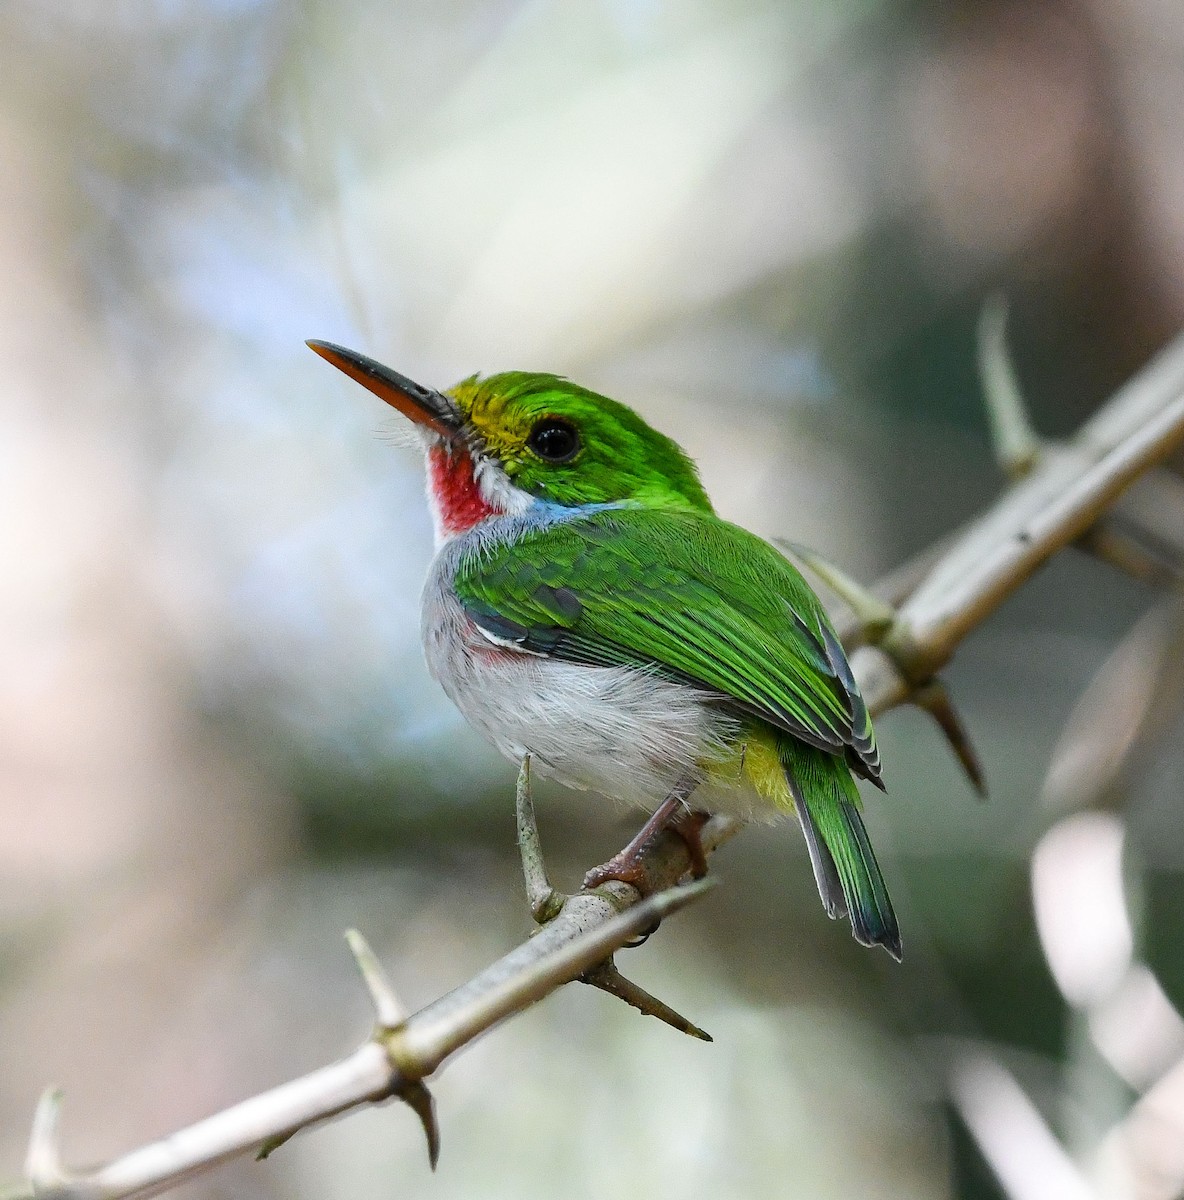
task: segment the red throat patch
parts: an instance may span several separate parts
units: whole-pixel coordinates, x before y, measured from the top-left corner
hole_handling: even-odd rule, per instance
[[[473,463],[469,455],[461,450],[437,445],[431,448],[428,455],[429,482],[444,533],[451,536],[462,533],[496,512],[484,499],[474,476]]]

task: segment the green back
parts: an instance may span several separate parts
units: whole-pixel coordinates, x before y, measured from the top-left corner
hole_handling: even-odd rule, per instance
[[[758,717],[815,747],[846,758],[857,772],[879,784],[880,764],[870,719],[840,644],[818,600],[800,574],[783,556],[756,536],[709,513],[688,509],[621,506],[582,514],[530,529],[506,543],[484,544],[462,557],[454,587],[470,618],[496,638],[577,664],[639,666],[704,689],[737,714]]]

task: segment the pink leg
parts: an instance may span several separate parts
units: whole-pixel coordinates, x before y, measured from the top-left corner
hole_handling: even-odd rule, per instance
[[[586,888],[593,888],[614,879],[628,883],[644,893],[648,892],[643,852],[658,835],[667,829],[675,833],[686,842],[691,859],[692,874],[698,879],[707,873],[706,859],[699,837],[703,823],[708,819],[707,814],[687,811],[685,801],[699,781],[693,777],[680,781],[623,850],[604,863],[588,871],[583,882]]]
[[[707,875],[708,871],[707,857],[700,836],[703,827],[711,817],[709,813],[696,810],[685,810],[675,816],[669,826],[670,830],[678,835],[685,842],[691,863],[690,869],[693,878],[700,879]]]

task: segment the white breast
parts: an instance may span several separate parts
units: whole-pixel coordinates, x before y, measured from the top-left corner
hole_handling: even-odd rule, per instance
[[[424,590],[422,632],[428,668],[470,723],[515,763],[528,752],[541,771],[572,787],[593,789],[610,798],[653,807],[694,767],[727,757],[737,733],[736,725],[691,687],[668,682],[638,668],[577,666],[494,644],[467,618],[450,586],[462,548],[456,540],[443,546],[432,567]]]

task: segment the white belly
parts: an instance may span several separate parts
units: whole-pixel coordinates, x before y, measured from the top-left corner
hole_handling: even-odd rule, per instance
[[[507,757],[518,763],[527,752],[540,770],[575,788],[595,790],[612,799],[653,807],[689,772],[732,756],[738,725],[691,687],[664,681],[640,669],[573,665],[492,644],[467,617],[451,591],[451,547],[446,547],[433,565],[424,592],[422,631],[428,668],[470,723]]]

